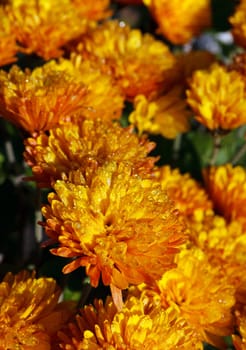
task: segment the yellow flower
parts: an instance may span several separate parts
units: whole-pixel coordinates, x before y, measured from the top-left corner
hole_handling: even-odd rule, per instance
[[[114,76],[119,85],[128,99],[132,100],[136,95],[141,94],[147,96],[160,91],[169,85],[173,78],[173,74],[172,70],[174,67],[175,59],[166,45],[159,41],[149,34],[142,34],[140,30],[131,28],[121,22],[113,21],[108,21],[88,31],[82,38],[76,50],[80,52],[85,57],[97,62],[101,65],[101,69]]]
[[[58,180],[54,186],[56,193],[49,194],[49,201],[50,205],[44,206],[42,212],[46,220],[43,224],[49,237],[55,242],[59,243],[58,247],[51,250],[53,254],[74,259],[62,271],[67,274],[80,266],[86,266],[86,272],[90,279],[91,285],[97,287],[101,275],[103,283],[121,289],[126,289],[130,283],[135,284],[144,282],[151,283],[161,276],[163,272],[172,267],[175,253],[179,250],[179,246],[186,241],[185,227],[179,222],[177,214],[165,194],[156,182],[133,175],[131,167],[122,163],[118,165],[114,162],[110,162],[100,168],[82,182],[83,178],[81,174],[81,184]]]
[[[229,259],[234,259],[234,261],[245,261],[244,257],[240,254],[234,254],[236,253],[235,249],[240,246],[245,238],[243,227],[241,223],[237,221],[232,221],[229,225],[226,221],[224,217],[215,214],[213,210],[203,210],[202,208],[193,213],[193,216],[190,217],[189,224],[193,234],[193,243],[197,246],[201,248],[207,255],[212,261],[214,256],[218,256],[225,261]]]
[[[178,349],[182,350],[195,349],[202,349],[193,337],[193,333],[185,321],[178,316],[174,309],[161,310],[161,307],[156,307],[149,311],[143,303],[137,298],[131,297],[126,300],[125,306],[118,313],[110,297],[106,299],[105,306],[101,300],[94,301],[94,306],[90,305],[81,310],[81,314],[77,316],[75,321],[69,324],[66,330],[59,333],[60,343],[60,349],[67,350],[95,350],[99,349],[116,350],[126,349],[131,350],[142,350],[143,348],[147,350],[159,350],[163,349],[168,350]]]
[[[1,6],[0,8],[0,19],[1,17],[0,26],[0,66],[2,66],[11,63],[16,60],[15,56],[17,52],[18,48],[16,44],[16,41],[14,33],[12,32],[10,24],[9,19],[6,15],[3,8]]]
[[[158,282],[160,297],[164,308],[172,306],[179,310],[180,314],[200,335],[200,340],[216,344],[215,336],[230,335],[232,330],[232,320],[231,309],[235,302],[234,294],[235,292],[234,287],[228,284],[228,279],[220,273],[219,268],[213,267],[209,264],[205,255],[201,250],[195,249],[191,250],[184,250],[176,256],[177,267],[164,273],[162,277]]]
[[[129,117],[129,121],[138,128],[139,133],[148,132],[152,134],[160,134],[165,137],[171,139],[175,138],[179,134],[189,130],[189,119],[191,114],[187,109],[187,105],[185,100],[182,96],[182,87],[176,86],[167,93],[153,99],[149,100],[143,95],[138,95],[134,100],[134,110]]]
[[[25,151],[24,156],[26,161],[32,168],[35,181],[42,187],[50,187],[55,180],[63,178],[64,173],[68,175],[70,171],[80,169],[84,174],[95,168],[104,164],[108,161],[125,162],[131,166],[135,173],[147,174],[152,170],[156,158],[152,157],[147,157],[148,153],[155,147],[154,143],[149,141],[144,137],[141,138],[134,134],[132,128],[122,128],[119,124],[100,120],[89,120],[76,116],[75,120],[60,125],[50,130],[49,135],[42,133],[35,137],[29,138],[25,140]]]
[[[34,69],[32,72],[28,69],[23,72],[18,66],[13,66],[8,73],[4,71],[0,71],[0,111],[2,116],[19,127],[30,133],[37,131],[46,130],[50,129],[62,119],[84,107],[84,97],[86,93],[86,87],[81,83],[74,82],[73,77],[51,69],[49,65]]]
[[[8,273],[0,284],[0,350],[10,349],[29,350],[33,349],[47,350],[51,350],[51,338],[68,319],[73,314],[66,303],[58,303],[60,291],[54,279],[48,278],[35,278],[34,274],[26,272],[21,272],[15,276],[10,273]]]
[[[241,222],[246,229],[246,205],[245,207],[246,199],[246,171],[243,167],[239,166],[233,167],[230,163],[225,165],[211,167],[204,170],[204,176],[207,189],[210,196],[214,204],[214,206],[217,212],[226,218],[228,222],[233,220],[237,220]]]
[[[47,60],[52,58],[61,56],[63,52],[61,48],[70,40],[74,39],[88,29],[88,19],[80,16],[77,8],[71,0],[29,0],[28,2],[24,0],[9,0],[6,8],[13,30],[20,45],[26,53],[33,53],[33,52]]]
[[[209,70],[197,71],[194,74],[190,82],[190,88],[187,92],[188,99],[187,100],[194,112],[197,120],[211,130],[219,129],[228,130],[236,128],[246,123],[246,103],[245,82],[241,75],[235,71],[227,71],[226,68],[215,64]]]
[[[246,262],[245,252],[246,248],[246,234],[245,230],[240,222],[236,220],[231,222],[228,224],[224,218],[215,214],[212,210],[202,211],[204,210],[197,210],[192,217],[189,218],[188,226],[191,233],[191,240],[193,244],[203,250],[209,261],[209,263],[217,269],[219,268],[222,275],[227,276],[229,283],[235,287],[235,297],[238,305],[245,304],[246,292],[246,278],[244,273]]]
[[[190,217],[197,210],[206,210],[212,208],[212,204],[204,188],[195,180],[188,173],[184,174],[180,173],[179,169],[171,169],[170,166],[163,166],[155,169],[155,174],[157,181],[159,181],[163,190],[166,190],[169,197],[174,203],[176,208],[183,214],[187,217]]]
[[[234,38],[235,42],[239,45],[245,48],[246,46],[246,2],[245,0],[241,0],[239,5],[236,8],[236,10],[234,14],[229,19],[230,24],[231,22],[232,27],[232,31]]]
[[[198,0],[195,2],[192,0],[185,0],[181,1],[177,0],[144,0],[143,2],[147,5],[155,18],[159,27],[159,31],[170,41],[175,44],[184,44],[194,37],[200,34],[202,30],[210,26],[211,22],[211,17],[210,0]]]
[[[60,59],[58,63],[53,61],[46,64],[47,69],[59,72],[64,72],[70,75],[74,81],[85,85],[87,89],[87,92],[83,99],[83,116],[90,118],[98,118],[111,120],[120,118],[122,113],[124,102],[124,98],[120,89],[113,78],[109,75],[100,71],[99,67],[91,62],[83,60],[80,55],[72,54],[70,60]]]

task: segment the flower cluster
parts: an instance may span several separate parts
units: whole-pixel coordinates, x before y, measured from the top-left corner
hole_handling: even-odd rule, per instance
[[[15,276],[11,273],[7,274],[0,284],[1,298],[0,307],[1,311],[0,320],[1,318],[0,335],[0,349],[13,349],[17,347],[21,349],[33,349],[37,348],[47,350],[49,350],[52,337],[73,314],[75,305],[65,302],[59,304],[59,297],[61,292],[54,279],[42,277],[37,278],[32,274],[24,270]]]
[[[212,25],[214,6],[209,0],[190,1],[164,0],[101,0],[91,1],[65,0],[7,0],[0,3],[0,135],[0,192],[7,207],[10,200],[13,213],[13,229],[9,231],[4,217],[0,239],[0,276],[0,350],[100,350],[162,350],[202,350],[206,345],[225,350],[228,345],[237,350],[244,350],[246,339],[246,186],[245,130],[246,120],[246,54],[242,51],[245,46],[246,2],[242,0],[225,19],[231,26],[230,38],[233,42],[230,57],[225,57],[225,48],[215,55],[202,48],[202,33]],[[207,37],[217,38],[213,33],[207,33]]]

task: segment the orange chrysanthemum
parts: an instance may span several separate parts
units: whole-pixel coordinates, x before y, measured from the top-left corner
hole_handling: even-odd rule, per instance
[[[4,71],[0,71],[0,113],[6,119],[30,133],[43,130],[48,130],[58,123],[61,119],[85,107],[84,102],[86,91],[84,84],[74,81],[73,77],[52,69],[52,65],[48,64],[35,69],[31,72],[28,68],[24,73],[18,66],[13,66],[8,73]]]
[[[101,65],[101,69],[113,75],[121,88],[128,99],[133,99],[136,95],[141,94],[148,96],[161,90],[166,86],[169,86],[173,76],[172,69],[175,63],[175,59],[169,50],[167,46],[160,41],[155,40],[150,34],[143,34],[137,29],[132,30],[127,25],[113,21],[108,21],[101,25],[88,31],[87,34],[82,37],[77,49],[83,56],[97,62]]]
[[[199,0],[195,2],[192,0],[184,0],[181,2],[178,0],[144,0],[144,2],[150,9],[159,26],[159,31],[170,41],[175,44],[184,44],[194,37],[200,34],[202,30],[210,26],[211,22],[211,17],[210,0]]]
[[[94,306],[90,305],[81,310],[81,314],[76,316],[76,322],[70,323],[65,331],[59,332],[59,336],[60,340],[59,344],[61,350],[97,350],[101,349],[120,350],[120,349],[137,350],[143,349],[150,350],[154,349],[159,350],[163,349],[168,350],[178,349],[182,350],[195,349],[202,349],[195,341],[192,330],[188,327],[186,322],[178,316],[174,309],[163,310],[159,307],[155,307],[150,310],[138,299],[134,297],[130,297],[126,302],[122,310],[118,313],[110,297],[106,299],[105,306],[101,300],[94,301]]]
[[[246,229],[246,205],[245,207],[246,199],[246,171],[243,167],[239,166],[233,167],[230,163],[225,165],[211,167],[204,170],[204,176],[207,189],[211,198],[212,198],[214,205],[216,211],[227,219],[228,223],[233,220],[237,220],[241,222]]]
[[[246,258],[242,255],[246,245],[246,234],[241,223],[238,221],[233,221],[228,224],[224,217],[217,215],[211,210],[198,209],[190,219],[189,222],[190,227],[193,234],[193,243],[204,251],[212,262],[216,256],[217,256],[225,262],[229,260],[239,263],[246,263]]]
[[[131,167],[122,163],[118,165],[113,161],[97,169],[93,175],[88,178],[81,177],[81,184],[58,180],[54,186],[56,192],[49,195],[50,205],[44,206],[42,211],[46,220],[43,224],[49,237],[54,241],[59,243],[59,247],[51,250],[53,254],[74,259],[62,271],[67,274],[80,266],[86,266],[86,272],[90,279],[92,286],[97,287],[101,275],[103,283],[121,289],[127,288],[129,283],[137,284],[144,282],[151,283],[162,275],[165,270],[173,266],[174,255],[186,238],[184,226],[179,222],[177,215],[165,194],[156,182],[133,175]]]
[[[148,101],[144,95],[138,95],[134,100],[134,104],[135,110],[129,115],[129,121],[138,128],[139,133],[146,132],[154,134],[160,134],[167,138],[173,139],[180,133],[187,132],[189,129],[189,119],[191,115],[189,110],[187,110],[187,105],[185,100],[182,96],[182,86],[176,86],[167,93],[156,98]]]
[[[212,266],[219,270],[223,276],[227,276],[229,283],[234,286],[237,305],[245,305],[246,291],[246,278],[244,272],[246,264],[245,249],[246,251],[246,234],[245,230],[240,222],[236,220],[231,222],[228,224],[224,218],[215,214],[212,210],[197,210],[192,217],[190,217],[188,224],[191,235],[191,240],[195,246],[203,250]]]
[[[12,32],[10,24],[9,19],[6,15],[3,8],[1,6],[0,8],[0,20],[1,18],[0,25],[0,66],[2,66],[13,62],[17,59],[16,58],[15,56],[18,50],[14,33]]]
[[[200,335],[200,340],[209,342],[216,343],[216,336],[230,335],[232,330],[232,318],[231,309],[235,302],[234,294],[235,292],[234,287],[228,284],[228,279],[221,274],[219,268],[212,267],[208,262],[206,256],[199,250],[185,250],[178,254],[176,258],[177,264],[177,268],[167,271],[158,282],[160,297],[164,308],[172,306],[179,310],[180,314]]]
[[[83,116],[90,118],[101,118],[107,120],[119,119],[121,116],[124,104],[124,97],[119,87],[111,76],[105,73],[102,73],[97,65],[93,65],[92,62],[83,60],[80,55],[72,54],[70,60],[60,59],[58,63],[53,61],[46,64],[47,69],[53,70],[59,72],[65,72],[65,74],[69,74],[75,82],[83,84],[87,87],[87,92],[83,99]]]
[[[130,115],[129,119],[138,129],[141,133],[146,131],[153,134],[160,134],[168,139],[172,139],[176,138],[178,134],[187,132],[190,128],[190,124],[189,122],[191,115],[190,111],[187,108],[187,104],[182,93],[183,89],[182,86],[175,86],[167,93],[149,101],[142,95],[137,96],[134,101],[135,109]]]
[[[182,175],[178,169],[171,169],[170,166],[163,166],[155,169],[155,174],[156,178],[160,183],[162,188],[167,191],[169,198],[174,201],[175,207],[183,214],[187,217],[190,217],[197,210],[207,210],[212,208],[212,202],[209,200],[208,195],[203,187],[187,173]]]
[[[236,10],[234,14],[229,19],[230,22],[232,26],[232,31],[234,38],[235,42],[239,45],[245,48],[246,46],[246,24],[245,26],[246,20],[246,2],[245,0],[241,0],[239,5],[236,8]]]
[[[61,48],[70,40],[74,39],[86,31],[88,27],[88,19],[81,17],[80,12],[73,2],[72,0],[30,0],[27,2],[24,0],[9,0],[6,8],[13,30],[20,45],[25,53],[33,53],[33,52],[47,60],[53,58],[61,56],[63,52]],[[82,11],[84,15],[88,11]],[[90,13],[90,8],[88,12]]]
[[[147,174],[153,168],[156,158],[146,156],[154,147],[154,143],[149,141],[145,137],[140,138],[134,133],[132,128],[122,128],[118,123],[106,122],[99,119],[95,120],[88,120],[81,117],[67,123],[63,123],[56,127],[50,130],[50,134],[42,133],[36,137],[28,138],[25,142],[25,151],[24,156],[26,161],[32,168],[35,181],[42,187],[50,187],[56,179],[61,179],[64,174],[68,175],[70,171],[80,169],[84,174],[94,168],[103,165],[108,161],[125,162],[131,165],[133,170],[137,173]]]
[[[29,350],[35,349],[46,350],[51,350],[51,338],[68,319],[72,314],[69,304],[63,303],[58,303],[58,299],[60,295],[60,291],[54,280],[50,278],[34,278],[34,275],[27,272],[22,272],[15,276],[10,273],[6,275],[4,279],[0,284],[0,350],[12,349]]]
[[[246,95],[245,82],[241,74],[235,71],[227,71],[225,67],[214,64],[209,70],[197,71],[194,73],[190,83],[190,88],[187,92],[188,99],[187,100],[194,112],[197,120],[211,130],[219,129],[228,130],[236,128],[246,123]]]

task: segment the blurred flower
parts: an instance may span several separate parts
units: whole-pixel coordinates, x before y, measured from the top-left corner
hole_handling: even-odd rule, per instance
[[[69,123],[63,123],[56,127],[50,130],[49,136],[45,133],[41,133],[25,140],[25,151],[24,156],[28,165],[32,167],[33,175],[39,186],[50,187],[55,180],[60,179],[66,174],[68,175],[70,171],[79,169],[84,174],[95,168],[104,164],[109,161],[124,162],[130,165],[135,173],[148,174],[153,167],[156,160],[154,157],[147,157],[148,153],[154,148],[155,144],[149,141],[144,137],[141,138],[134,134],[132,128],[122,128],[119,124],[100,120],[87,120],[82,117],[77,117]]]
[[[87,92],[83,99],[83,115],[93,119],[98,118],[111,120],[121,118],[124,102],[124,98],[120,88],[116,83],[112,76],[102,72],[98,66],[87,60],[85,61],[80,55],[72,54],[70,60],[64,59],[60,59],[59,62],[51,61],[45,65],[50,69],[59,72],[64,72],[70,75],[75,82],[86,85]]]
[[[234,287],[228,283],[228,279],[221,274],[219,268],[210,265],[204,253],[200,250],[196,249],[184,250],[176,256],[177,267],[164,273],[162,277],[158,282],[160,297],[164,308],[171,306],[179,310],[180,314],[200,335],[200,340],[205,341],[209,343],[216,344],[220,342],[219,336],[230,335],[232,331],[232,320],[231,309],[235,302],[234,294],[235,292]]]
[[[112,21],[108,21],[88,31],[85,35],[80,38],[80,42],[76,50],[84,57],[97,62],[101,65],[101,69],[114,77],[128,99],[132,100],[136,95],[141,94],[147,96],[160,91],[169,86],[174,74],[172,69],[174,68],[175,59],[166,45],[149,34],[142,34],[140,30],[131,28],[122,22]]]
[[[0,71],[0,112],[2,116],[17,126],[30,133],[37,131],[46,130],[50,129],[62,119],[84,107],[84,98],[86,91],[84,84],[75,82],[73,77],[52,69],[49,64],[35,69],[31,72],[27,68],[24,73],[19,67],[13,66],[8,73],[4,71]]]
[[[232,27],[232,31],[235,42],[239,45],[245,48],[246,46],[246,28],[245,24],[246,20],[246,2],[245,0],[241,0],[239,4],[236,8],[235,12],[229,19],[230,24],[231,22]]]
[[[166,310],[156,307],[149,311],[143,303],[138,298],[130,297],[126,301],[122,310],[118,313],[110,297],[107,299],[104,306],[102,300],[96,300],[93,305],[86,306],[81,310],[81,314],[76,316],[76,320],[68,325],[65,331],[59,332],[60,344],[60,349],[67,350],[72,350],[85,349],[92,350],[107,349],[114,350],[119,349],[138,350],[142,349],[153,350],[151,349],[159,350],[163,349],[168,350],[178,349],[182,350],[195,349],[202,349],[202,346],[198,347],[193,337],[193,333],[184,320],[178,316],[174,309],[170,308]]]
[[[26,272],[21,272],[14,277],[11,273],[8,273],[0,284],[0,310],[0,349],[13,349],[28,350],[35,349],[50,350],[51,342],[51,338],[68,319],[72,314],[71,304],[67,303],[58,303],[58,299],[60,295],[60,291],[54,279],[48,278],[35,278],[34,274]]]
[[[197,120],[211,130],[219,129],[228,130],[236,128],[246,123],[246,116],[245,112],[246,108],[246,103],[245,82],[241,75],[235,71],[227,71],[225,67],[215,64],[208,70],[196,71],[190,81],[190,88],[187,92],[187,100],[194,112]]]
[[[9,19],[17,40],[25,53],[35,53],[46,60],[61,56],[63,52],[61,48],[64,44],[73,39],[87,30],[89,18],[80,16],[77,6],[70,0],[29,0],[28,2],[24,0],[9,0],[6,8]],[[91,12],[91,6],[87,7],[87,11],[83,11],[83,15]]]
[[[241,222],[246,229],[246,171],[243,167],[239,166],[234,167],[230,164],[224,164],[226,165],[216,166],[210,167],[204,170],[204,177],[207,190],[214,204],[215,210],[220,214],[225,217],[228,222],[233,220],[237,220]]]
[[[200,34],[202,30],[210,26],[211,22],[211,15],[210,0],[199,0],[195,2],[191,0],[185,0],[181,2],[178,0],[142,0],[149,7],[151,12],[156,20],[159,27],[159,31],[170,41],[175,44],[184,44],[194,37]]]
[[[131,166],[122,163],[118,165],[114,162],[110,162],[100,168],[87,178],[81,177],[81,184],[58,180],[54,186],[56,193],[49,194],[49,201],[50,205],[44,206],[42,212],[46,220],[43,224],[48,235],[53,241],[59,243],[58,247],[51,250],[53,254],[74,259],[64,267],[63,272],[68,274],[80,266],[86,266],[86,272],[90,279],[91,286],[97,287],[101,275],[103,283],[120,289],[126,289],[129,283],[138,284],[143,282],[152,283],[163,274],[163,272],[172,267],[175,253],[179,250],[179,246],[186,241],[185,227],[179,222],[177,214],[165,194],[156,182],[132,174]]]
[[[189,173],[183,174],[180,173],[179,169],[171,169],[169,165],[155,168],[155,175],[158,182],[160,182],[162,189],[167,191],[168,196],[174,203],[176,208],[183,214],[187,217],[190,217],[197,210],[207,210],[212,208],[212,202],[209,200],[208,195],[203,187],[195,180],[191,177]]]
[[[0,19],[1,17],[0,26],[0,66],[2,66],[11,63],[16,60],[15,56],[18,50],[18,46],[16,45],[16,41],[14,33],[12,32],[8,16],[5,13],[3,7],[0,7]]]
[[[135,108],[129,117],[129,121],[138,128],[139,133],[148,132],[152,134],[160,134],[166,138],[173,139],[180,133],[187,132],[189,129],[189,119],[191,115],[190,111],[187,108],[187,104],[184,97],[182,97],[182,86],[175,86],[167,93],[153,99],[148,100],[144,95],[139,95],[134,98],[134,108]]]

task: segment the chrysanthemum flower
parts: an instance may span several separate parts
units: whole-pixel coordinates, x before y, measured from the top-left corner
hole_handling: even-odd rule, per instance
[[[9,0],[6,9],[11,22],[11,24],[19,44],[26,53],[33,53],[33,52],[47,60],[51,58],[62,56],[62,46],[70,40],[74,39],[78,36],[86,31],[88,26],[88,19],[81,17],[77,8],[71,0],[29,0],[28,2],[24,0]]]
[[[14,124],[30,133],[35,131],[48,130],[58,123],[61,119],[84,108],[84,98],[86,91],[84,84],[75,82],[73,77],[52,69],[48,66],[44,66],[33,70],[32,72],[28,69],[24,72],[16,66],[11,67],[10,72],[0,71],[0,112],[2,116]]]
[[[149,100],[143,95],[138,95],[134,100],[134,110],[129,117],[129,121],[138,128],[139,133],[148,132],[152,134],[160,134],[167,138],[172,139],[176,137],[180,133],[187,132],[189,129],[189,119],[191,115],[189,110],[187,108],[187,104],[185,100],[182,96],[182,86],[176,86],[167,93],[156,98]]]
[[[140,138],[134,133],[132,128],[122,128],[118,123],[106,122],[99,119],[95,120],[76,117],[72,122],[64,123],[50,130],[49,135],[42,133],[36,136],[25,140],[25,151],[24,156],[26,161],[32,168],[35,181],[41,186],[48,187],[57,179],[61,179],[64,173],[68,175],[70,171],[80,169],[83,174],[93,168],[103,165],[108,161],[125,162],[130,165],[136,173],[147,174],[151,171],[157,158],[151,157],[147,157],[148,153],[155,147],[154,143],[149,141],[144,137]]]
[[[197,210],[207,210],[212,208],[212,202],[209,200],[208,195],[203,187],[195,180],[191,177],[189,173],[183,174],[180,173],[179,169],[171,169],[170,166],[163,166],[155,169],[155,175],[157,180],[161,185],[162,189],[167,191],[169,198],[174,201],[175,207],[183,214],[187,217],[189,217]]]
[[[245,254],[246,248],[246,233],[241,223],[237,221],[232,221],[231,223],[227,224],[223,217],[215,216],[214,218],[212,227],[206,232],[207,234],[205,249],[211,251],[207,254],[211,256],[213,253],[214,257],[217,255],[226,262],[230,261],[237,264],[241,264],[241,266],[246,266],[246,258]]]
[[[236,128],[246,123],[246,95],[245,82],[242,76],[237,71],[227,71],[225,67],[214,64],[209,70],[197,71],[194,74],[190,82],[190,88],[187,92],[188,99],[187,100],[189,104],[192,108],[195,114],[195,118],[201,123],[211,130],[219,129],[228,130]]]
[[[52,70],[69,74],[75,82],[84,84],[87,88],[87,92],[83,99],[83,116],[90,118],[97,118],[99,117],[105,120],[111,120],[120,118],[121,116],[124,104],[124,98],[120,88],[116,83],[112,76],[102,72],[98,66],[87,60],[85,61],[80,55],[72,54],[70,60],[65,59],[61,59],[57,62],[53,61],[46,64],[46,67]]]
[[[0,7],[0,20],[1,18],[0,25],[0,66],[2,66],[11,63],[16,60],[15,56],[18,50],[14,33],[12,32],[10,24],[9,19],[6,15],[2,7]]]
[[[73,314],[66,303],[58,303],[58,299],[60,295],[60,291],[54,279],[48,278],[35,278],[34,275],[27,272],[22,272],[15,276],[10,273],[6,275],[4,279],[0,284],[0,349],[4,350],[9,349],[32,350],[32,349],[51,350],[51,338],[68,319]]]
[[[114,76],[119,85],[129,100],[133,99],[136,95],[141,94],[148,96],[161,90],[170,85],[170,82],[173,78],[172,68],[174,67],[175,59],[166,45],[149,34],[142,34],[138,29],[132,29],[121,22],[113,21],[109,21],[90,30],[82,37],[77,49],[83,56],[97,62],[101,65],[101,69]]]
[[[95,170],[93,176],[81,180],[81,184],[58,180],[54,186],[55,192],[49,195],[49,201],[50,205],[44,206],[42,212],[46,220],[43,224],[48,235],[53,241],[59,243],[58,247],[51,250],[53,254],[74,259],[64,267],[63,272],[68,274],[80,266],[85,266],[92,286],[97,287],[101,275],[104,284],[121,289],[127,288],[129,283],[138,284],[143,282],[152,283],[161,276],[163,272],[173,266],[174,256],[186,239],[185,228],[179,221],[177,214],[167,197],[156,182],[133,175],[131,167],[123,163],[118,164],[111,162]]]
[[[94,306],[90,305],[81,310],[81,314],[77,316],[75,321],[69,324],[66,330],[59,332],[59,336],[60,340],[59,344],[61,350],[97,350],[101,349],[120,350],[120,349],[137,350],[143,349],[150,350],[160,350],[164,348],[168,350],[178,349],[182,350],[195,349],[202,349],[202,346],[195,341],[192,330],[188,327],[186,322],[171,308],[163,310],[159,307],[153,308],[150,312],[146,307],[139,299],[131,296],[126,302],[122,310],[118,313],[110,297],[107,299],[104,306],[102,300],[95,300]]]
[[[230,22],[232,26],[232,31],[234,38],[235,42],[239,45],[245,48],[246,46],[246,2],[245,0],[241,0],[239,5],[236,8],[236,10],[234,14],[229,19]]]
[[[243,223],[243,224],[246,229],[246,171],[243,167],[239,166],[233,167],[230,163],[225,165],[211,167],[204,170],[204,177],[206,186],[209,194],[214,204],[215,210],[220,214],[226,218],[228,222],[233,220],[237,220]]]
[[[197,247],[203,250],[212,266],[220,270],[221,274],[227,277],[230,284],[234,286],[236,302],[239,305],[245,304],[246,292],[246,278],[244,272],[246,264],[245,249],[246,251],[246,232],[242,225],[243,224],[236,220],[229,223],[226,222],[225,218],[215,214],[212,210],[197,210],[192,217],[189,218],[188,225],[191,235],[191,242]]]
[[[200,341],[217,342],[215,336],[230,335],[232,330],[232,320],[231,309],[235,302],[234,294],[235,292],[234,287],[228,284],[228,279],[221,274],[218,268],[213,267],[209,264],[205,255],[201,250],[184,250],[176,256],[177,267],[164,273],[162,277],[158,282],[160,297],[164,308],[172,306],[179,310],[180,314],[200,335]],[[210,333],[212,336],[210,340]]]
[[[237,244],[238,239],[241,240],[244,236],[243,232],[243,228],[241,223],[237,221],[232,221],[229,225],[223,216],[216,215],[213,210],[204,210],[201,208],[193,213],[193,216],[190,217],[189,224],[193,234],[193,243],[200,248],[206,253],[208,257],[213,259],[213,255],[217,255],[222,259],[226,260],[232,257],[236,259],[241,259],[240,255],[233,254],[233,251]]]
[[[157,22],[160,32],[170,41],[175,44],[184,44],[194,37],[200,34],[202,30],[210,26],[211,22],[211,17],[210,0],[199,0],[195,2],[192,0],[185,0],[181,1],[177,0],[144,0],[144,2],[149,8]]]

